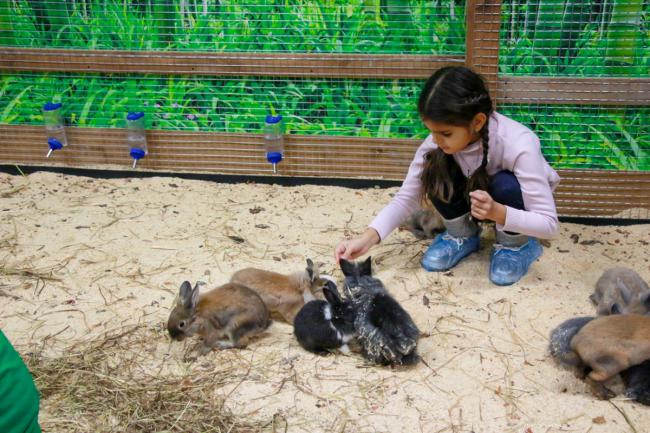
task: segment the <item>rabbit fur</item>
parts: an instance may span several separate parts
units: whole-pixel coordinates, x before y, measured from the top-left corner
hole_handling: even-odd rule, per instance
[[[417,347],[420,332],[410,316],[388,292],[381,281],[371,276],[371,260],[369,256],[364,262],[354,263],[341,259],[339,263],[345,277],[345,289],[352,301],[356,311],[355,326],[358,341],[361,346],[363,356],[371,362],[386,365],[410,365],[418,362]]]
[[[170,314],[167,324],[168,331],[172,339],[179,341],[197,334],[202,338],[202,345],[199,350],[201,354],[206,354],[214,348],[244,348],[250,338],[263,332],[271,323],[269,313],[261,298],[254,291],[243,285],[228,283],[200,295],[198,282],[193,289],[189,282],[185,280],[180,287],[178,299]]]

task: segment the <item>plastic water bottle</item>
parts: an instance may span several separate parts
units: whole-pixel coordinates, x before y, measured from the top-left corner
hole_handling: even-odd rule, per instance
[[[146,139],[146,132],[144,122],[144,112],[129,112],[126,117],[127,135],[127,141],[129,148],[129,153],[133,160],[133,168],[135,168],[139,160],[145,157],[148,153]]]
[[[273,165],[273,172],[277,173],[276,165],[283,159],[284,145],[284,124],[281,115],[275,116],[271,115],[267,115],[265,120],[264,133],[264,146],[265,148],[267,161]]]
[[[67,141],[62,111],[62,103],[47,102],[43,107],[43,115],[49,150],[46,156],[49,158],[53,151],[61,149],[65,146],[67,146]]]

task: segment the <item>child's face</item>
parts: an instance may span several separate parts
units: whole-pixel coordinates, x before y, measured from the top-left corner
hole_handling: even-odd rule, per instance
[[[459,126],[436,122],[426,119],[422,119],[425,125],[433,135],[433,140],[444,153],[451,154],[461,151],[480,138],[479,134],[474,131],[480,131],[484,124],[486,119],[484,114],[480,113],[468,126]]]

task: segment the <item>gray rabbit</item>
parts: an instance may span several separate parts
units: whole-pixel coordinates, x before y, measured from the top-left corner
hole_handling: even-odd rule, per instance
[[[404,227],[414,235],[418,239],[432,239],[439,233],[443,232],[445,228],[442,218],[438,212],[433,209],[424,208],[416,211],[407,218],[404,223]]]
[[[650,288],[646,282],[633,269],[622,267],[616,267],[606,270],[596,283],[596,287],[594,293],[590,296],[590,300],[597,306],[597,315],[623,314],[645,314],[650,311]]]

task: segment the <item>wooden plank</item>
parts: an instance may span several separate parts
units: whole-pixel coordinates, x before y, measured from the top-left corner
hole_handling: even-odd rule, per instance
[[[497,87],[499,54],[499,34],[501,23],[501,0],[468,0],[466,8],[466,65],[482,75],[486,79],[493,101],[497,101],[499,96]]]
[[[401,178],[404,174],[404,166],[408,165],[419,142],[412,140],[376,139],[348,137],[310,136],[290,136],[286,136],[286,150],[285,159],[280,165],[280,174],[287,175],[352,176],[377,177],[378,173],[387,178]],[[173,131],[147,131],[149,155],[138,164],[147,169],[174,171],[181,168],[187,170],[206,170],[216,172],[238,172],[248,174],[268,174],[272,166],[265,161],[261,134],[235,134]],[[32,126],[14,126],[0,125],[0,135],[11,145],[0,147],[0,161],[5,163],[56,164],[79,166],[110,164],[128,166],[130,162],[123,130],[114,128],[66,128],[70,145],[66,148],[55,152],[50,159],[45,158],[47,149],[43,128]]]
[[[498,84],[499,103],[524,103],[531,104],[535,103],[550,104],[591,104],[623,106],[650,106],[650,78],[600,78],[546,77],[500,76]]]
[[[280,164],[279,174],[285,176],[304,176],[403,180],[420,140],[321,136],[290,136],[286,137],[286,159]],[[271,166],[265,160],[262,148],[262,137],[258,134],[237,134],[179,131],[148,131],[149,154],[138,166],[143,170],[178,172],[196,172],[247,175],[272,175]],[[45,158],[47,149],[43,127],[36,126],[20,126],[0,125],[0,134],[4,144],[0,148],[0,164],[130,169],[130,160],[125,142],[124,130],[115,128],[67,128],[70,146],[56,153],[49,159]],[[600,170],[558,170],[562,180],[555,193],[559,215],[596,217],[615,216],[627,218],[650,218],[650,172],[635,172]]]
[[[415,79],[428,78],[433,71],[443,66],[464,64],[464,56],[404,55],[334,54],[320,53],[240,53],[180,52],[43,49],[0,47],[0,70],[15,71],[39,71],[113,73],[145,73],[183,75],[315,77],[358,78],[394,78]]]

